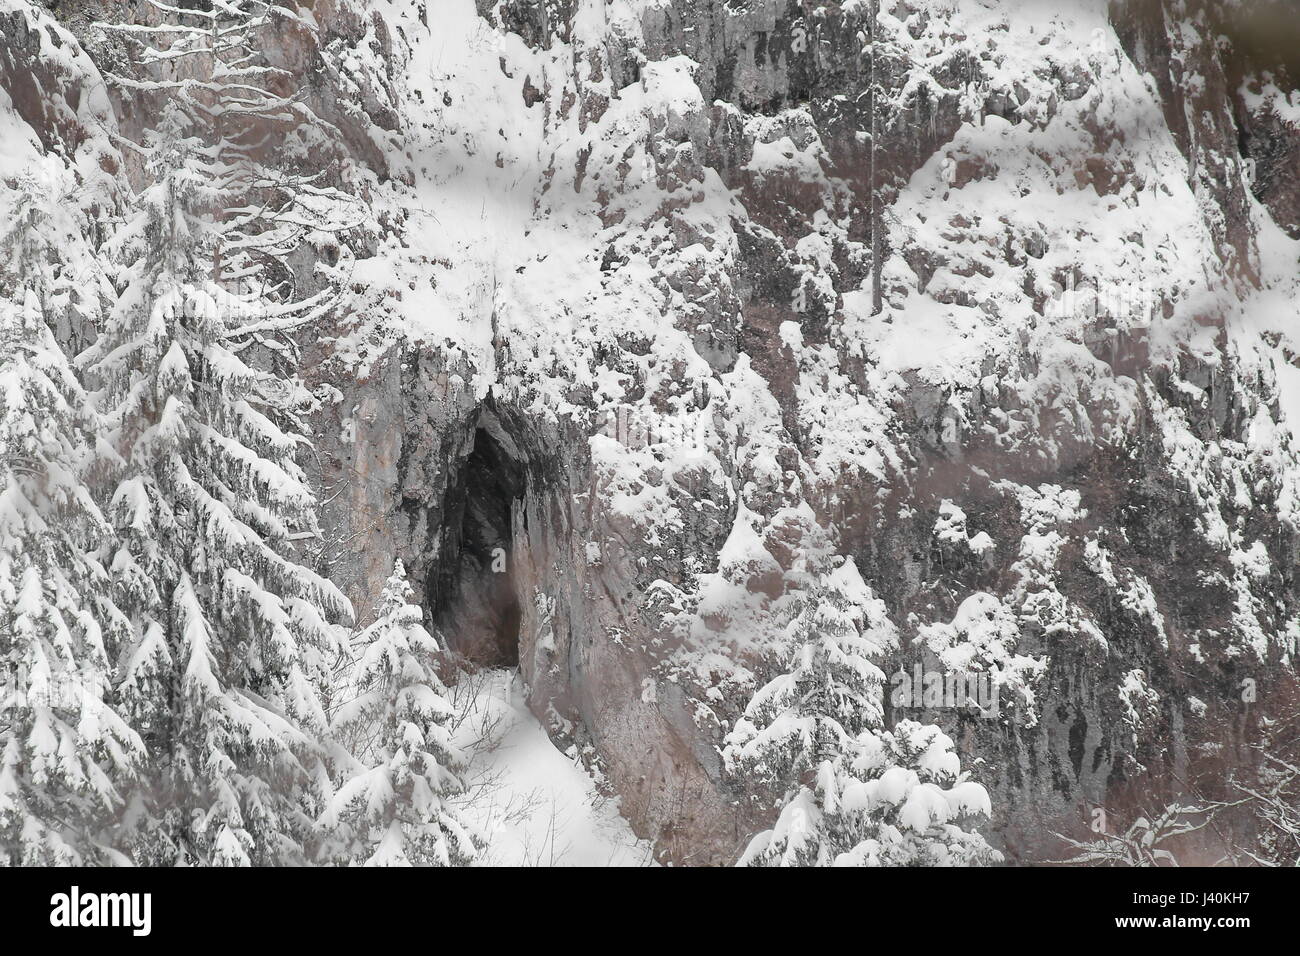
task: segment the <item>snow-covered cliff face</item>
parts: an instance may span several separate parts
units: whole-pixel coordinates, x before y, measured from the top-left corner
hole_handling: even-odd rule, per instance
[[[1287,20],[1280,2],[950,0],[830,0],[323,0],[311,4],[319,35],[286,35],[280,60],[302,78],[305,98],[337,131],[343,173],[372,216],[318,255],[349,266],[350,309],[306,344],[317,394],[316,461],[328,529],[320,559],[360,609],[372,606],[395,557],[403,558],[450,643],[485,662],[519,661],[534,712],[599,763],[636,829],[674,862],[727,862],[764,818],[723,774],[717,744],[784,650],[784,629],[814,554],[851,554],[903,635],[896,665],[981,670],[999,687],[1000,716],[930,708],[994,796],[993,838],[1013,861],[1050,856],[1049,832],[1086,824],[1094,806],[1122,814],[1137,793],[1158,802],[1241,747],[1249,728],[1241,681],[1256,680],[1260,702],[1295,662],[1300,465],[1291,426],[1300,416],[1296,297],[1300,258],[1300,89],[1285,47],[1258,39]],[[130,174],[106,131],[142,105],[106,99],[99,74],[116,55],[88,24],[94,15],[131,16],[129,4],[55,3],[52,17],[16,0],[0,0],[0,116],[45,167],[81,180]],[[69,248],[92,260],[98,211],[88,209]]]

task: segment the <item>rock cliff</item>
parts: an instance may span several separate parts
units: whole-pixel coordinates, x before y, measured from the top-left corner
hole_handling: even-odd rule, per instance
[[[634,827],[674,863],[728,863],[766,816],[723,775],[717,745],[755,687],[782,658],[785,626],[814,552],[852,555],[903,636],[892,671],[920,664],[989,673],[1000,695],[997,717],[946,708],[906,709],[944,726],[995,799],[991,838],[1014,863],[1051,858],[1054,833],[1085,828],[1095,807],[1121,816],[1143,801],[1167,802],[1244,755],[1254,713],[1295,669],[1300,465],[1292,424],[1299,413],[1300,81],[1289,5],[1267,0],[1030,0],[321,0],[304,3],[318,29],[287,32],[273,58],[300,80],[303,99],[331,126],[331,170],[367,205],[368,219],[313,255],[347,269],[347,308],[302,342],[316,396],[314,472],[325,504],[318,561],[366,609],[400,556],[449,644],[480,664],[519,664],[535,714],[601,769]],[[91,25],[95,17],[138,15],[131,4],[0,2],[0,104],[35,136],[31,147],[84,177],[132,175],[103,128],[136,124],[143,105],[104,90],[101,74],[123,58]],[[97,209],[89,209],[75,240],[93,255]]]

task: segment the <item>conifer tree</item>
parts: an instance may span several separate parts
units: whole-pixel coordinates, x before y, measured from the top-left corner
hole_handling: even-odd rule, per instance
[[[255,342],[286,360],[278,364],[290,370],[297,349],[289,333],[325,315],[335,301],[330,269],[318,264],[315,274],[301,275],[292,258],[305,246],[347,232],[365,219],[364,210],[354,197],[326,180],[340,134],[291,92],[294,79],[286,70],[270,65],[261,53],[269,37],[291,28],[310,30],[314,26],[291,5],[271,0],[227,0],[196,7],[147,0],[163,20],[159,25],[103,24],[105,29],[126,38],[137,50],[144,76],[112,75],[115,83],[144,97],[158,97],[185,115],[187,128],[198,133],[206,146],[207,210],[220,226],[210,250],[213,280],[232,293],[257,299],[261,309],[229,333],[236,351]]]
[[[346,701],[335,718],[337,736],[352,741],[354,753],[337,755],[340,779],[337,791],[320,823],[329,832],[327,857],[333,862],[359,862],[368,865],[463,865],[473,861],[478,849],[475,835],[459,817],[449,800],[464,790],[460,776],[465,760],[452,741],[447,723],[453,714],[445,689],[434,668],[441,652],[437,642],[423,626],[420,608],[411,603],[413,592],[399,560],[384,588],[375,622],[359,634],[354,643],[359,655]]]
[[[130,624],[112,601],[109,574],[93,557],[92,547],[109,529],[85,484],[97,424],[95,414],[45,320],[36,292],[28,289],[19,304],[0,298],[0,865],[88,865],[126,861],[115,842],[113,825],[121,809],[120,784],[134,778],[142,752],[141,740],[113,707],[110,654],[130,636]]]
[[[218,18],[245,5],[222,2],[203,12],[156,5],[183,22],[139,29],[163,45],[145,47],[145,64],[187,59],[189,80],[118,80],[167,94],[161,120],[138,148],[145,159],[145,185],[111,244],[120,296],[101,336],[84,357],[109,425],[111,480],[105,496],[120,541],[110,557],[122,605],[131,618],[136,638],[120,661],[122,701],[149,749],[149,778],[133,790],[127,820],[137,862],[241,864],[302,862],[328,787],[322,744],[327,728],[319,691],[340,641],[333,621],[351,614],[346,601],[333,585],[298,562],[292,541],[314,527],[315,499],[295,458],[306,443],[295,413],[306,397],[297,379],[256,369],[237,356],[232,338],[299,305],[274,301],[265,288],[233,289],[225,251],[241,234],[228,215],[243,196],[222,117],[249,100],[242,78],[222,65],[242,55]],[[185,25],[189,16],[208,17],[208,31]]]
[[[729,771],[761,794],[778,794],[779,815],[773,828],[754,837],[739,862],[751,866],[936,865],[980,864],[999,859],[978,834],[964,827],[990,810],[985,789],[963,777],[950,740],[935,729],[904,720],[891,732],[883,730],[883,675],[876,663],[898,640],[883,603],[873,596],[850,558],[816,581],[789,628],[794,648],[788,669],[759,689],[727,738],[723,756]]]
[[[767,683],[755,695],[727,739],[726,758],[736,771],[744,770],[749,779],[780,788],[785,782],[814,774],[825,762],[837,760],[860,731],[881,725],[884,675],[875,662],[898,641],[881,602],[872,596],[851,559],[816,581],[787,629],[793,649],[787,670]]]
[[[989,816],[992,808],[986,790],[963,774],[951,740],[936,727],[901,720],[892,731],[863,731],[839,761],[824,762],[812,786],[804,786],[783,806],[774,828],[755,837],[742,856],[741,864],[752,866],[968,866],[994,864],[1002,858],[972,826]]]

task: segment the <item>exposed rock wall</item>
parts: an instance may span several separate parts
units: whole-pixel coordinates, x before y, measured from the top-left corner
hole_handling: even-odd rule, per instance
[[[784,624],[820,550],[852,555],[905,638],[894,666],[978,667],[998,681],[999,717],[940,709],[890,711],[943,723],[995,798],[994,840],[1016,861],[1051,857],[1051,832],[1084,825],[1097,805],[1122,817],[1141,792],[1173,798],[1211,752],[1230,763],[1250,730],[1239,687],[1295,668],[1298,462],[1288,423],[1297,254],[1295,164],[1300,96],[1282,61],[1236,57],[1211,4],[1188,0],[973,4],[920,0],[813,4],[787,0],[457,0],[310,3],[320,30],[290,34],[275,55],[334,129],[331,172],[366,200],[371,217],[317,256],[347,266],[348,308],[302,343],[317,397],[315,464],[325,505],[319,558],[366,616],[395,556],[403,558],[454,647],[476,628],[487,591],[462,579],[466,541],[508,543],[510,588],[519,607],[519,661],[535,712],[602,770],[636,828],[674,862],[729,862],[766,813],[721,772],[717,743],[785,649]],[[481,429],[516,477],[486,489],[465,471]],[[474,502],[509,514],[509,534],[464,535]],[[76,135],[56,103],[24,119],[56,142]],[[108,58],[79,5],[55,5],[89,48]],[[478,575],[492,556],[469,554]]]

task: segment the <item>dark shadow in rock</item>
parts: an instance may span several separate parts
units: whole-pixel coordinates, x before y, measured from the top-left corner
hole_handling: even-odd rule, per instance
[[[522,505],[526,477],[522,466],[485,427],[477,429],[471,454],[463,461],[449,491],[442,552],[438,572],[429,590],[431,616],[452,649],[481,666],[516,666],[521,612],[514,580],[512,512]]]

